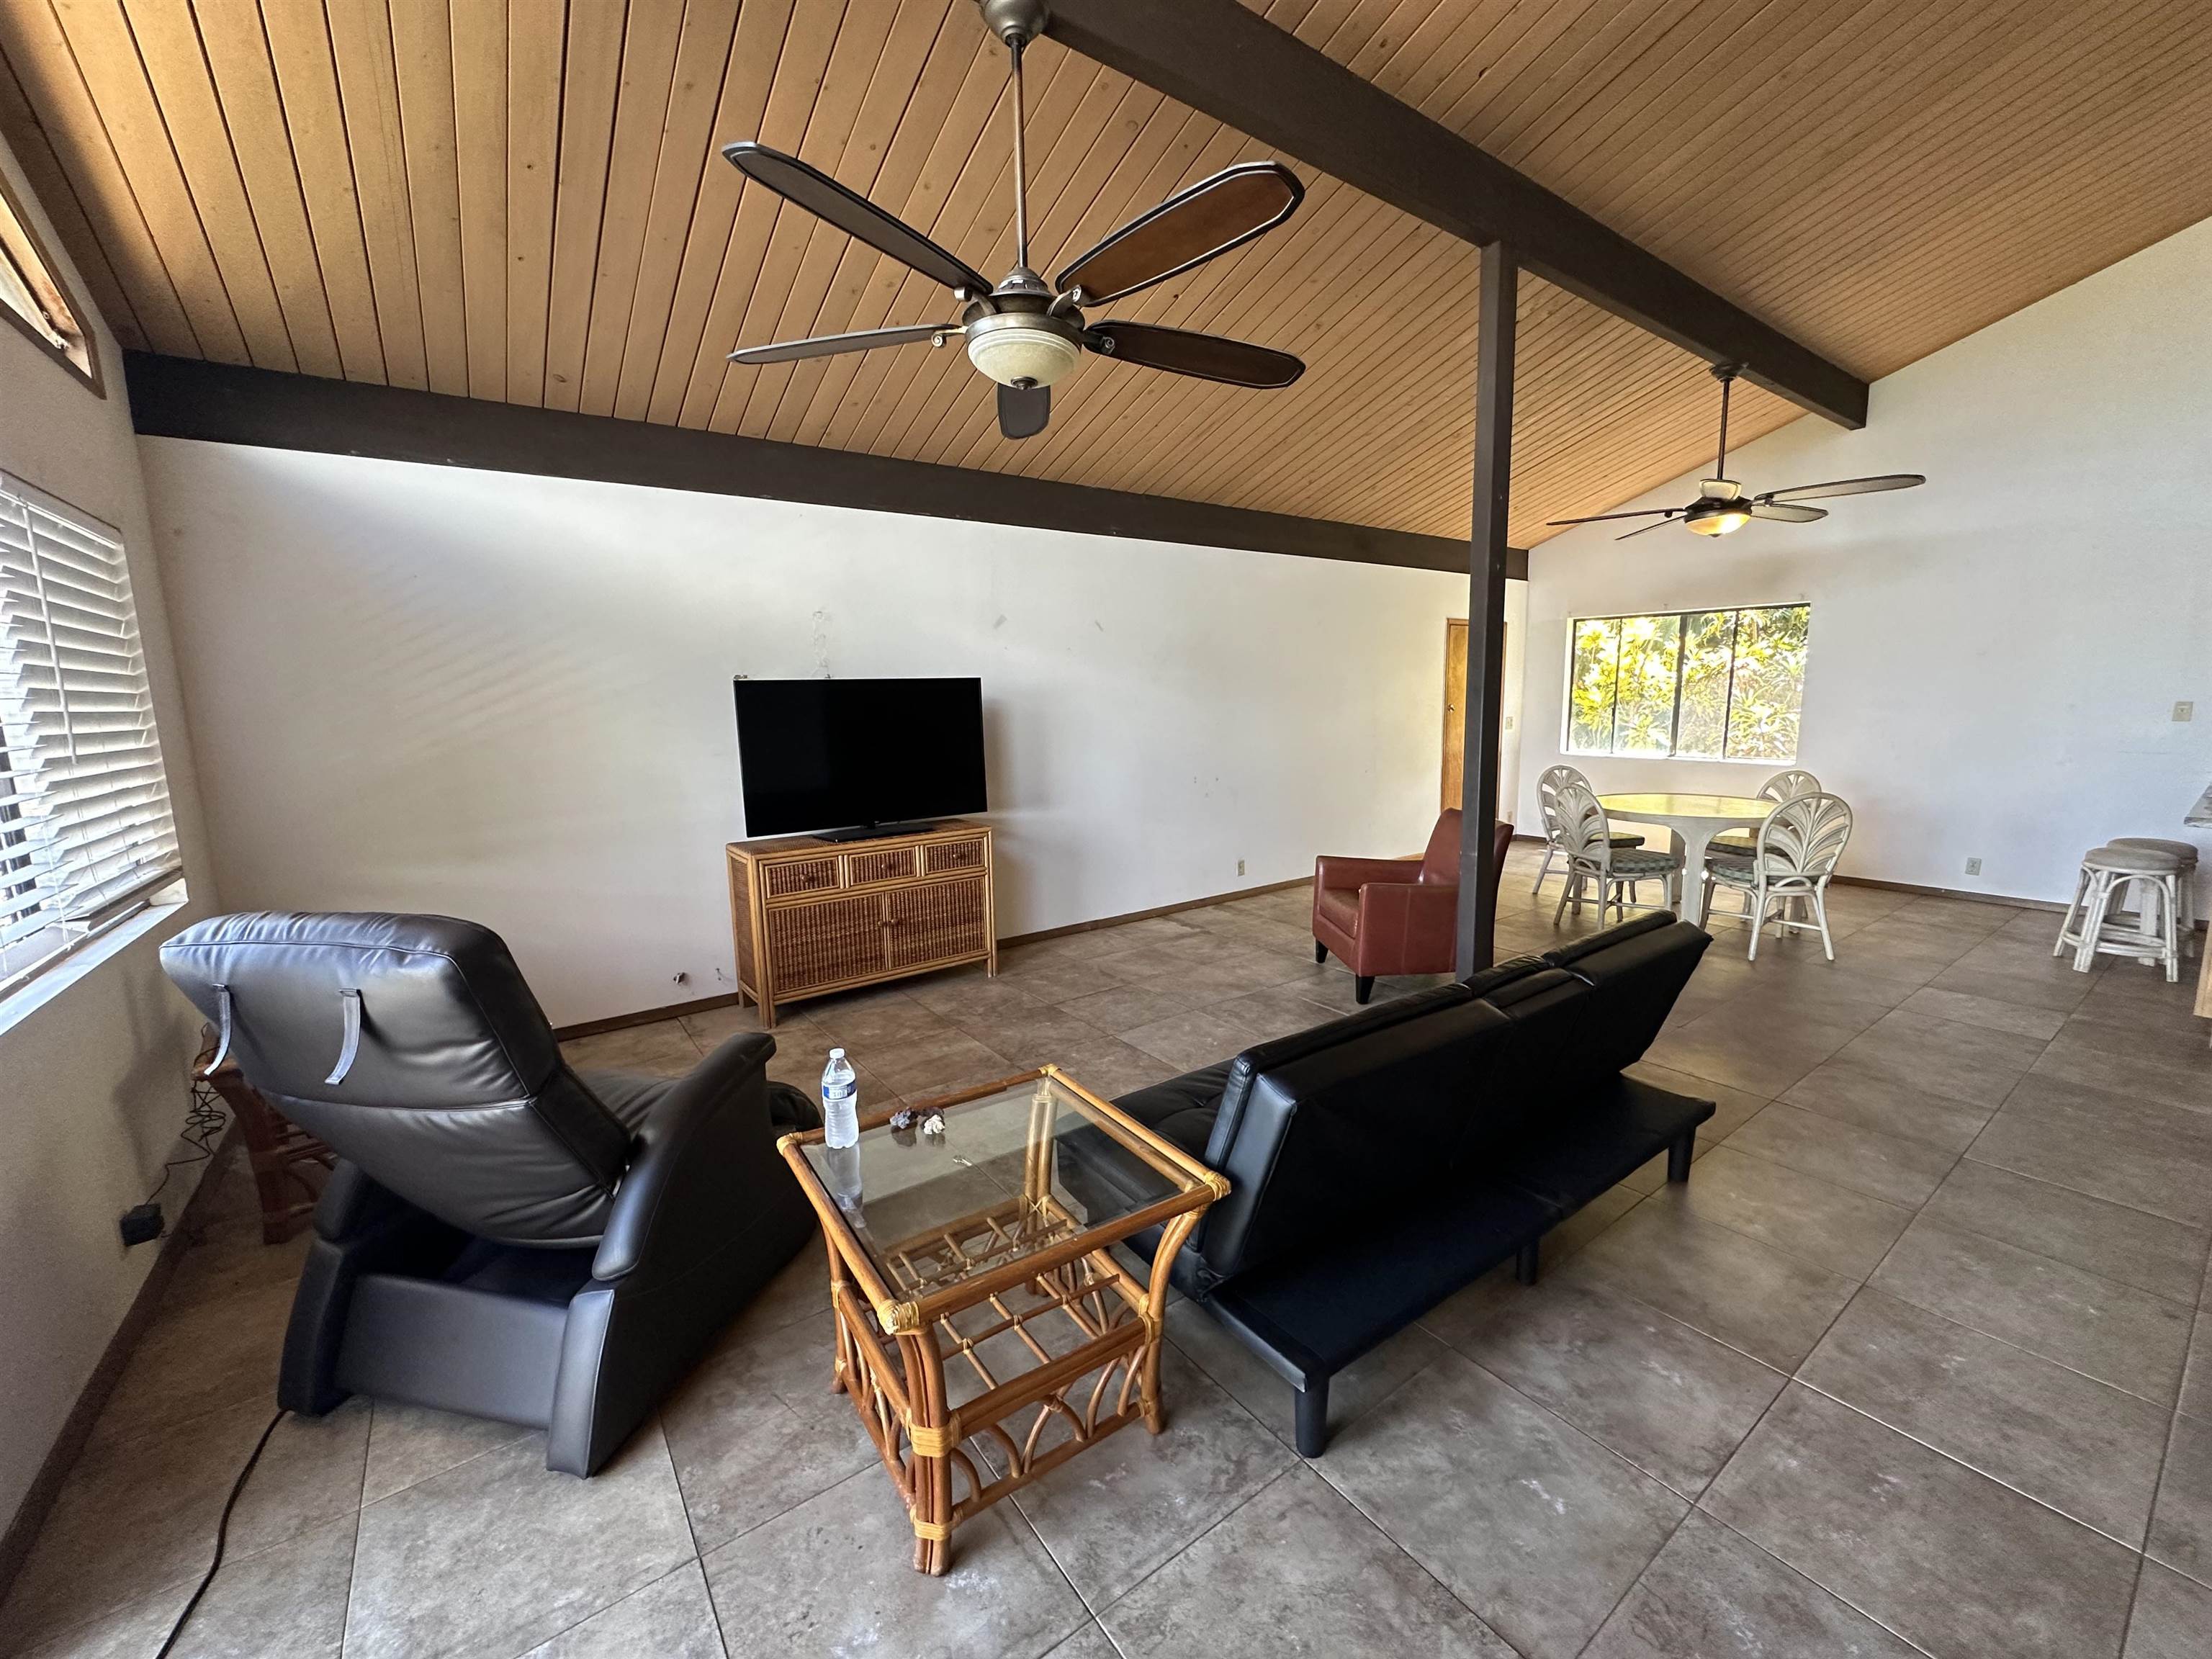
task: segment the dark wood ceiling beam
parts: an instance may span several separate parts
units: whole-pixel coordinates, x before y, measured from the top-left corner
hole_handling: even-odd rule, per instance
[[[1467,544],[1455,538],[629,420],[131,351],[125,362],[135,431],[142,434],[596,481],[1425,569],[1464,570]],[[1526,580],[1527,553],[1509,549],[1509,574]]]
[[[1477,246],[1505,240],[1528,270],[1712,362],[1737,362],[1753,383],[1848,428],[1865,424],[1867,384],[1620,234],[1537,183],[1233,0],[1051,0],[1047,33],[1058,41]]]

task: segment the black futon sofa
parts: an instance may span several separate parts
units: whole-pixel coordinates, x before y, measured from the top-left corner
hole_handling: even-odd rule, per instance
[[[1322,1455],[1331,1376],[1508,1256],[1525,1284],[1534,1281],[1542,1235],[1662,1150],[1672,1181],[1687,1180],[1698,1126],[1713,1115],[1714,1103],[1681,1097],[1622,1075],[1647,1050],[1711,939],[1701,929],[1662,911],[1564,947],[1259,1045],[1227,1061],[1121,1097],[1122,1109],[1229,1177],[1232,1191],[1209,1212],[1171,1267],[1171,1280],[1298,1389],[1295,1437],[1301,1455]],[[1149,1255],[1158,1234],[1132,1241]]]

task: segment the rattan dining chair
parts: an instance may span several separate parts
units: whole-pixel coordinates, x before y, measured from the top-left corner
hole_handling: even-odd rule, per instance
[[[1781,802],[1821,792],[1822,786],[1815,775],[1801,769],[1789,769],[1771,775],[1757,790],[1755,799]],[[1711,855],[1748,859],[1755,852],[1755,830],[1741,830],[1717,835],[1710,841],[1708,850]]]
[[[1595,793],[1588,778],[1576,768],[1560,763],[1547,769],[1539,776],[1538,791],[1540,814],[1547,848],[1544,859],[1531,890],[1532,894],[1540,890],[1541,884],[1549,873],[1555,857],[1564,857],[1563,833],[1557,808],[1557,792],[1565,785],[1571,782]],[[1613,835],[1611,844],[1616,850],[1626,851],[1643,847],[1645,838],[1638,833]]]
[[[1560,828],[1560,850],[1566,860],[1566,879],[1554,918],[1555,927],[1571,903],[1580,915],[1585,884],[1595,881],[1601,925],[1608,905],[1625,919],[1627,908],[1669,908],[1678,904],[1684,866],[1680,854],[1617,847],[1604,809],[1586,781],[1562,784],[1554,799]],[[1630,884],[1649,879],[1661,879],[1665,892],[1662,907],[1634,905]]]
[[[1835,957],[1825,911],[1825,892],[1854,826],[1851,808],[1838,796],[1818,792],[1783,801],[1760,825],[1752,858],[1708,860],[1705,872],[1705,916],[1709,926],[1716,914],[1711,905],[1717,884],[1744,894],[1743,918],[1752,925],[1748,959],[1755,961],[1762,930],[1770,922],[1778,929],[1817,930],[1827,960]],[[1790,917],[1791,901],[1804,901],[1812,912],[1812,921]]]

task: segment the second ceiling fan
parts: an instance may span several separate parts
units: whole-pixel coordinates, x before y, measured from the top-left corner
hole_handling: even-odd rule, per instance
[[[1043,0],[980,0],[984,22],[1009,48],[1014,114],[1015,264],[996,285],[928,237],[804,161],[753,141],[732,143],[721,153],[748,178],[951,290],[963,309],[957,321],[835,334],[740,349],[728,355],[732,362],[757,367],[872,348],[963,338],[971,365],[997,383],[998,418],[1004,436],[1018,440],[1042,431],[1049,419],[1051,387],[1085,352],[1204,380],[1261,390],[1288,386],[1304,373],[1304,362],[1289,354],[1217,336],[1129,321],[1086,322],[1081,308],[1116,301],[1194,268],[1283,223],[1304,200],[1303,186],[1290,169],[1273,161],[1237,165],[1192,185],[1117,229],[1060,270],[1049,286],[1029,264],[1022,96],[1022,54],[1046,21]]]
[[[1718,448],[1713,476],[1699,481],[1699,497],[1686,507],[1626,511],[1550,522],[1548,528],[1649,517],[1657,520],[1615,538],[1621,541],[1679,520],[1692,532],[1711,536],[1729,535],[1754,519],[1805,523],[1826,517],[1826,510],[1801,504],[1808,500],[1915,487],[1927,482],[1923,474],[1891,474],[1825,482],[1747,495],[1741,484],[1725,477],[1729,390],[1741,366],[1720,363],[1711,369],[1723,387]]]

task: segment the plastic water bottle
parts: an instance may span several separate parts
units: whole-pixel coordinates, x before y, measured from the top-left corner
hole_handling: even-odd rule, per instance
[[[858,1143],[857,1075],[842,1048],[832,1048],[822,1079],[821,1094],[826,1146],[831,1148],[851,1147]]]

